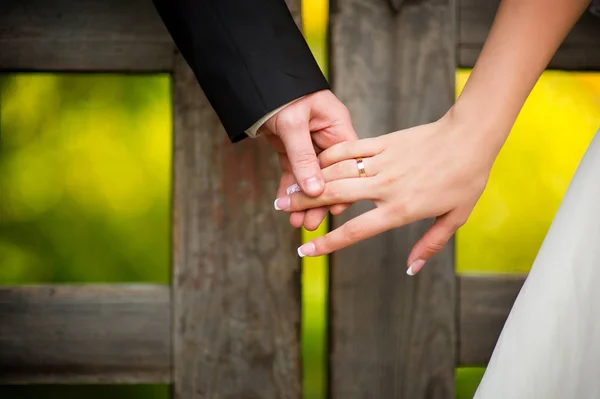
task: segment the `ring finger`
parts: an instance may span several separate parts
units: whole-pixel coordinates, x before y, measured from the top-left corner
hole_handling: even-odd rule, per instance
[[[365,158],[362,158],[362,165],[359,164],[359,159],[361,158],[344,160],[331,165],[323,169],[322,170],[323,175],[326,182],[343,179],[362,177],[373,177],[377,175],[380,170],[377,157],[369,157]],[[361,165],[366,175],[367,176],[360,176],[360,167]]]

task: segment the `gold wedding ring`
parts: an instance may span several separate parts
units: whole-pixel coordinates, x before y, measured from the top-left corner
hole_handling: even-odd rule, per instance
[[[366,171],[365,171],[363,159],[359,157],[360,158],[356,158],[358,170],[359,172],[359,177],[367,177]]]

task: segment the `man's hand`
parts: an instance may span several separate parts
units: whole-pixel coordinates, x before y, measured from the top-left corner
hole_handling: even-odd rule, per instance
[[[323,193],[325,183],[317,157],[318,153],[339,142],[354,140],[358,138],[352,124],[349,112],[345,105],[341,103],[331,91],[324,90],[306,96],[289,105],[266,121],[259,130],[267,139],[278,153],[280,164],[282,168],[282,175],[277,197],[285,196],[287,188],[297,183],[302,191],[310,197],[317,197]],[[309,230],[315,230],[325,218],[329,207],[322,207],[302,212],[295,212],[290,215],[290,223],[295,227],[303,226]],[[340,204],[335,206],[342,210],[349,205]]]

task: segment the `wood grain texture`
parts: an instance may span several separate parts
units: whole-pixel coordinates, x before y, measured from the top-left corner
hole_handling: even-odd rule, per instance
[[[145,72],[172,71],[175,47],[151,0],[50,0],[2,0],[0,7],[0,70],[29,71],[33,70],[52,71],[106,71]]]
[[[279,167],[274,152],[265,141],[248,139],[235,145],[230,143],[217,117],[199,88],[191,71],[183,60],[178,59],[174,75],[175,136],[174,259],[173,294],[174,302],[174,397],[179,399],[216,398],[299,399],[301,390],[300,336],[300,262],[295,251],[300,242],[299,231],[290,227],[286,215],[274,210],[273,205],[279,179]]]
[[[410,399],[454,397],[455,333],[455,287],[453,241],[415,277],[406,276],[406,260],[410,249],[430,223],[422,222],[391,231],[333,254],[331,258],[331,340],[330,387],[332,398],[403,398]],[[454,73],[453,2],[444,0],[426,0],[415,3],[405,3],[398,14],[392,13],[387,0],[337,0],[332,6],[331,22],[332,57],[331,62],[334,91],[349,108],[356,129],[361,137],[375,136],[436,120],[446,112],[454,101]],[[356,204],[344,216],[333,218],[335,227],[371,207],[365,204]]]
[[[457,21],[458,35],[457,39],[458,67],[473,67],[487,37],[497,10],[500,0],[458,0]],[[584,70],[600,70],[600,19],[586,11],[569,34],[549,64],[549,69]]]
[[[0,384],[21,384],[141,383],[170,383],[170,303],[168,286],[139,285],[53,285],[49,286],[34,286],[0,287]]]
[[[458,280],[459,302],[458,316],[459,327],[458,366],[482,366],[488,363],[499,336],[515,300],[525,280],[525,276],[519,275],[459,275]]]

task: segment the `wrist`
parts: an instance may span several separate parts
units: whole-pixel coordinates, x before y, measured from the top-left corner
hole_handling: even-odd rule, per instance
[[[501,112],[494,112],[490,109],[482,109],[479,104],[475,104],[458,100],[442,118],[445,122],[449,124],[451,130],[457,132],[458,136],[456,139],[469,143],[473,150],[486,158],[491,165],[495,160],[507,139],[514,123],[514,119]]]

